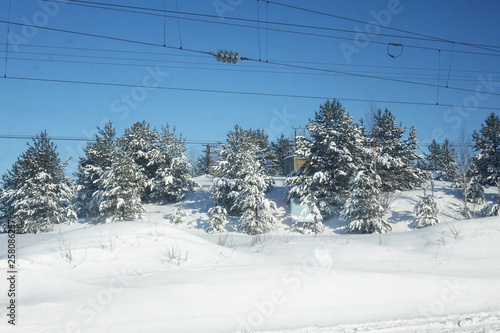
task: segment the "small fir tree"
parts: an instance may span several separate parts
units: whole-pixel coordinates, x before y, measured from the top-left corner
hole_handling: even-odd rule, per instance
[[[175,209],[174,213],[170,216],[170,220],[174,223],[176,224],[180,224],[185,222],[186,212],[183,208],[182,205],[180,205]]]
[[[438,216],[437,218],[438,212],[437,206],[434,199],[434,196],[426,193],[426,189],[424,189],[424,193],[422,197],[421,195],[419,201],[415,207],[414,210],[416,216],[416,220],[414,224],[414,228],[420,228],[432,225],[439,223]]]
[[[225,232],[225,225],[227,222],[227,213],[226,209],[218,205],[215,206],[210,208],[208,212],[209,215],[209,219],[210,227],[208,227],[206,231],[211,234]]]
[[[373,170],[370,168],[366,170],[360,170],[355,177],[351,180],[350,195],[341,214],[341,218],[346,221],[350,221],[348,228],[348,232],[375,233],[385,233],[391,231],[392,227],[383,219],[384,215],[384,210],[379,201],[380,190],[381,184],[381,180],[379,176],[375,174]]]
[[[484,207],[481,211],[482,216],[496,216],[500,215],[500,180],[498,181],[497,181],[496,185],[498,189],[498,196],[497,201],[489,204]]]

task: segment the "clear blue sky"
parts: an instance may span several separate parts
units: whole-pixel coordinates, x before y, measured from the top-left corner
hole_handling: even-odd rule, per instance
[[[269,3],[252,0],[178,0],[179,11],[212,15],[217,17],[190,16],[180,13],[180,18],[144,15],[131,8],[135,13],[58,3],[56,14],[53,3],[28,0],[12,0],[10,21],[27,24],[35,23],[46,27],[137,41],[141,44],[16,25],[0,23],[0,76],[4,77],[7,33],[9,27],[11,35],[5,79],[0,79],[0,135],[34,135],[46,129],[51,136],[92,137],[97,126],[109,120],[113,122],[119,135],[133,123],[145,119],[155,128],[167,123],[178,129],[188,140],[213,141],[223,140],[236,123],[245,128],[265,128],[273,140],[282,133],[291,137],[293,127],[304,126],[325,99],[297,98],[134,88],[143,84],[157,85],[152,72],[161,80],[159,86],[338,98],[357,121],[370,109],[370,102],[349,101],[344,99],[362,99],[437,103],[437,88],[356,76],[349,76],[248,61],[231,64],[219,63],[211,56],[161,47],[165,41],[167,46],[180,47],[179,28],[184,48],[202,51],[233,50],[248,58],[258,59],[260,33],[260,58],[275,62],[432,84],[438,84],[438,67],[440,85],[447,85],[450,64],[452,44],[381,35],[416,36],[388,29],[394,28],[459,42],[500,46],[500,2],[495,0],[472,1],[458,0],[429,1],[394,0],[336,1],[285,1],[290,5],[361,21],[377,21],[372,13],[380,13],[379,21],[383,28]],[[448,86],[473,90],[463,91],[440,88],[439,103],[453,105],[474,104],[480,107],[500,107],[500,96],[474,93],[475,88],[500,93],[500,48],[479,48],[455,43]],[[469,132],[479,127],[491,110],[380,103],[377,108],[389,108],[405,126],[415,125],[423,146],[435,138],[440,142],[445,136],[455,141],[463,124]],[[0,139],[0,173],[4,173],[26,148],[26,140]],[[357,31],[368,29],[378,34],[367,37],[381,44],[358,42],[355,33],[266,24],[266,15],[269,21]],[[101,2],[160,9],[176,10],[176,0],[119,1],[95,0]],[[62,159],[72,158],[75,163],[84,143],[69,141],[56,141]],[[131,86],[108,86],[8,79],[10,77],[115,83]],[[233,23],[256,26],[256,22],[232,21],[229,17],[258,20],[258,5],[260,9],[260,29],[225,25],[221,23]],[[387,53],[388,43],[402,43],[404,47],[401,56],[393,59]],[[346,39],[331,38],[267,30],[265,27],[341,37]],[[0,20],[8,21],[9,0],[0,0]],[[201,152],[201,145],[189,145],[191,153]],[[214,21],[210,23],[181,19],[186,17]],[[399,54],[400,48],[391,45],[390,54]],[[499,56],[463,53],[457,51],[495,54]],[[355,49],[354,53],[346,57],[345,51]]]

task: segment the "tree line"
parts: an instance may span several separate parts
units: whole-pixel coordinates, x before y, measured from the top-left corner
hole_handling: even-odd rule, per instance
[[[413,126],[407,130],[388,109],[374,111],[367,119],[356,122],[338,100],[323,103],[307,125],[308,137],[298,137],[293,151],[292,142],[283,135],[271,143],[263,130],[242,129],[239,125],[230,131],[216,158],[203,154],[194,165],[198,173],[214,175],[211,193],[215,203],[209,211],[210,233],[223,232],[229,215],[239,218],[239,228],[250,235],[271,231],[278,223],[273,215],[276,204],[264,196],[274,185],[273,176],[284,174],[284,160],[293,153],[306,161],[299,170],[287,176],[285,184],[289,187],[285,199],[303,208],[303,213],[292,226],[293,230],[305,233],[321,233],[324,229],[324,220],[336,215],[346,222],[348,232],[389,232],[392,226],[384,219],[388,208],[383,196],[391,192],[408,190],[424,185],[429,178],[450,180],[463,190],[464,217],[472,217],[474,210],[469,205],[484,204],[484,185],[500,185],[500,119],[492,112],[478,131],[474,131],[472,138],[475,155],[463,148],[458,153],[448,139],[441,144],[433,141],[424,157],[418,154],[417,132]],[[97,223],[139,219],[144,211],[144,203],[161,204],[180,201],[195,187],[192,180],[193,168],[186,156],[186,140],[167,125],[157,130],[144,121],[133,124],[118,138],[111,122],[98,130],[95,140],[87,143],[73,180],[64,174],[66,163],[60,160],[56,147],[45,132],[37,135],[3,177],[0,192],[0,224],[5,227],[9,221],[20,234],[50,231],[54,224],[75,221],[79,216]],[[424,193],[415,209],[417,221],[414,226],[420,227],[437,223],[437,210],[432,195]],[[483,215],[498,215],[500,205],[497,201],[483,208]],[[464,148],[471,142],[464,137]]]

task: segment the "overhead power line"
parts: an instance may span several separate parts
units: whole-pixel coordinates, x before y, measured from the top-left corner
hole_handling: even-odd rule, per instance
[[[297,71],[263,70],[261,66],[248,66],[244,67],[261,68],[259,69],[250,69],[232,68],[226,69],[219,67],[201,67],[198,65],[209,65],[216,66],[219,64],[211,64],[177,61],[163,61],[161,62],[174,63],[182,63],[196,65],[194,66],[162,65],[157,66],[160,68],[179,69],[211,71],[234,72],[256,73],[277,74],[303,75],[340,76],[348,76],[350,75],[313,71]],[[23,58],[11,57],[10,60],[25,61],[35,61],[78,64],[99,65],[138,67],[144,67],[150,65],[145,63],[134,63],[106,62],[75,60],[47,59],[31,58]],[[386,76],[380,76],[387,78],[410,78],[413,80],[435,80],[437,74],[419,73],[404,73],[372,71],[358,71],[356,72],[383,74]],[[471,82],[477,82],[477,76],[464,75],[452,75],[452,81]],[[493,77],[492,80],[500,80],[500,78]],[[126,60],[127,59],[117,58],[116,59]],[[129,59],[132,60],[140,60],[138,59]],[[275,68],[279,67],[271,67]]]
[[[119,41],[160,47],[165,47],[161,45],[153,43],[139,41],[116,37],[87,33],[47,27],[39,27],[48,30],[62,32],[75,34],[92,37]],[[370,75],[356,74],[352,73],[351,75],[361,77],[377,79],[396,82],[437,87],[437,85],[433,84],[397,79],[386,78]],[[268,61],[266,63],[289,67],[323,71],[335,73],[348,74],[347,72],[325,69],[320,69],[312,67],[300,66]],[[211,55],[214,53],[210,52],[184,48],[181,50],[185,51],[203,54]],[[447,86],[447,88],[450,89],[471,92],[476,92],[472,89],[460,88]],[[241,60],[261,61],[258,60],[242,57]],[[11,21],[10,24],[19,25],[23,25],[23,24]],[[176,47],[165,46],[166,48],[177,49]],[[500,95],[497,93],[490,93],[493,95]],[[6,21],[0,20],[0,22],[9,23]]]
[[[379,100],[371,99],[346,98],[337,96],[322,96],[300,95],[269,93],[241,91],[219,90],[190,88],[172,87],[159,86],[157,87],[151,87],[145,86],[145,88],[152,88],[161,90],[184,91],[225,94],[257,96],[278,97],[327,100],[335,98],[346,101],[365,102],[396,104],[417,105],[421,106],[448,107],[454,108],[457,107],[461,107],[460,105],[442,104],[436,105],[433,103],[402,101]],[[135,88],[138,86],[132,84],[114,83],[83,81],[77,81],[40,78],[16,77],[8,77],[4,78],[0,77],[0,80],[19,80],[39,82],[47,82],[73,84],[96,85],[100,86],[121,87]],[[500,110],[500,107],[491,107],[479,106],[475,109],[496,110]]]
[[[181,12],[155,8],[134,6],[118,4],[78,0],[72,0],[70,3],[57,0],[44,0],[47,1],[68,4],[72,5],[133,13],[165,17],[164,13],[180,14],[192,16],[213,18],[217,21],[202,20],[186,17],[181,17],[180,19],[211,23],[225,25],[231,25],[259,29],[259,20],[245,18],[225,17],[225,19],[237,21],[256,23],[258,26],[253,26],[230,23],[219,21],[220,17],[216,15],[188,12]],[[453,41],[437,37],[411,32],[405,30],[387,27],[376,24],[374,25],[389,29],[415,35],[409,36],[369,32],[364,32],[365,34],[395,38],[400,38],[436,42],[453,43]],[[291,23],[267,21],[267,24],[320,30],[324,30],[349,33],[358,33],[358,31],[352,30]],[[500,46],[483,44],[460,42],[456,42],[457,44],[480,48],[494,52],[500,52]],[[324,35],[307,33],[303,32],[288,30],[269,28],[268,30],[302,34],[325,37],[344,39],[353,39]],[[355,22],[373,25],[373,23],[361,21],[326,13],[312,11],[310,12],[318,13]],[[302,9],[299,7],[287,5],[271,1],[266,2],[298,9]],[[167,17],[178,18],[180,17],[172,15]],[[387,44],[388,43],[371,41],[375,43]],[[143,10],[149,12],[141,12],[136,10]],[[459,51],[465,53],[471,53],[466,51]],[[492,48],[499,48],[499,50],[491,49]],[[475,54],[484,54],[482,53],[472,53]],[[484,55],[492,55],[487,53]],[[430,49],[438,50],[433,48]]]
[[[74,47],[64,46],[46,45],[29,44],[21,46],[28,48],[49,48],[67,50],[89,51],[102,52],[111,52],[133,54],[158,55],[163,56],[203,58],[207,55],[188,54],[190,55],[172,53],[151,52],[145,51],[124,50],[112,49]],[[350,64],[326,62],[303,61],[285,60],[279,60],[280,62],[285,63],[311,64],[332,66],[372,68],[384,68],[396,70],[402,69],[406,70],[429,71],[436,72],[438,68],[424,67],[415,67],[393,66],[359,64]],[[97,58],[108,59],[131,60],[131,58],[121,58],[108,56],[104,57],[101,57],[86,55],[62,54],[52,53],[30,52],[24,52],[20,51],[15,54],[44,54],[52,56],[69,56],[74,57]],[[500,71],[480,70],[475,70],[453,69],[453,72],[481,73],[494,74],[500,74]],[[161,62],[172,62],[167,60],[150,59],[150,61]],[[205,65],[219,65],[214,63],[202,63]],[[450,71],[442,68],[443,72],[449,73]],[[268,66],[271,68],[279,68],[276,66]],[[0,45],[7,45],[5,43],[0,42]],[[193,62],[178,62],[181,63],[195,63]],[[136,60],[148,60],[146,59],[133,59]],[[256,66],[254,67],[262,68],[262,66]]]
[[[378,76],[362,74],[335,70],[318,68],[305,66],[301,66],[282,63],[271,61],[266,62],[266,63],[288,67],[294,68],[311,70],[327,72],[343,74],[347,74],[353,76],[359,77],[376,79],[389,81],[419,85],[433,87],[438,87],[467,92],[476,92],[476,90],[472,89],[463,88],[447,86],[443,86],[436,84],[411,81],[399,79],[382,77]],[[491,92],[490,94],[493,95],[500,96],[500,93]],[[245,59],[251,61],[260,61],[255,59]]]
[[[47,30],[52,31],[67,33],[73,34],[90,37],[99,38],[117,41],[138,44],[150,46],[160,47],[179,50],[196,53],[209,55],[211,52],[198,50],[183,48],[181,49],[176,47],[170,46],[164,46],[160,44],[135,40],[117,37],[101,35],[97,34],[81,32],[69,30],[48,27],[44,26],[34,25],[32,26],[34,27]],[[9,24],[20,26],[26,26],[22,23],[0,20],[0,23],[4,23]]]
[[[309,9],[288,4],[278,2],[274,1],[268,1],[269,3],[280,6],[291,8],[298,10],[317,14],[331,17],[339,19],[363,24],[380,26],[379,27],[391,30],[405,33],[431,39],[437,41],[450,43],[454,43],[466,46],[478,48],[496,52],[499,50],[493,50],[489,48],[500,48],[500,46],[494,45],[489,45],[456,41],[451,40],[429,35],[419,33],[397,28],[385,26],[371,22],[368,22],[360,20],[345,17],[333,14]]]

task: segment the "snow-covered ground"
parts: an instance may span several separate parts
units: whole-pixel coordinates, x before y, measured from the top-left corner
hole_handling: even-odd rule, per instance
[[[285,189],[280,178],[268,196],[279,204],[276,216],[282,223],[273,233],[259,236],[243,235],[236,230],[237,220],[230,220],[227,234],[211,235],[204,232],[207,225],[207,211],[214,204],[206,192],[211,183],[209,177],[200,177],[195,180],[202,186],[181,203],[187,214],[185,224],[171,224],[168,217],[178,205],[149,206],[143,220],[96,225],[84,222],[67,226],[56,226],[53,233],[17,236],[18,277],[17,326],[7,325],[6,302],[2,301],[0,332],[232,332],[246,331],[259,332],[500,332],[500,218],[480,218],[473,220],[460,220],[460,194],[447,183],[437,182],[435,188],[442,224],[417,230],[411,229],[414,207],[422,190],[399,193],[391,199],[391,214],[388,219],[394,229],[390,234],[350,235],[345,233],[345,222],[333,219],[326,222],[327,230],[321,235],[303,235],[289,231],[291,223],[287,205],[282,199]],[[6,272],[7,234],[0,236],[0,259]],[[2,277],[0,284],[1,299],[6,300],[8,281]],[[497,189],[486,189],[487,199],[491,201]]]

